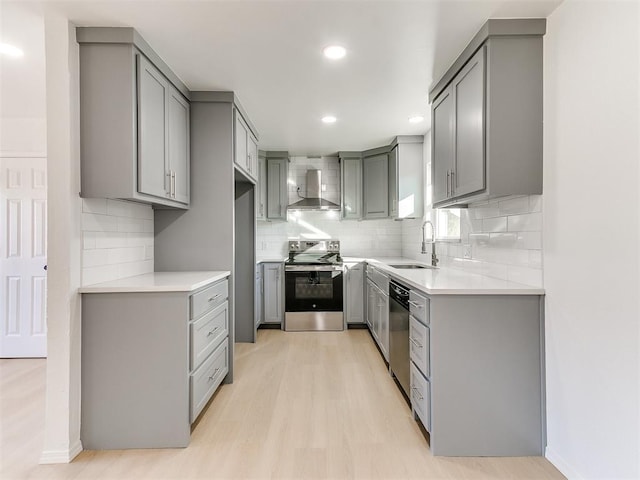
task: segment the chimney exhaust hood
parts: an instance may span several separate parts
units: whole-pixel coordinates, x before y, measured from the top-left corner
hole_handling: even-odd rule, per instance
[[[322,198],[321,192],[322,188],[321,176],[322,174],[321,170],[315,169],[310,169],[306,171],[307,197],[297,202],[292,204],[287,207],[288,210],[340,210],[341,206]]]

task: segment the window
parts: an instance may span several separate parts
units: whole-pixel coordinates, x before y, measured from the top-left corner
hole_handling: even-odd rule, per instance
[[[461,213],[460,209],[435,209],[436,217],[436,232],[438,240],[453,241],[459,241],[461,238],[461,232],[460,221]]]

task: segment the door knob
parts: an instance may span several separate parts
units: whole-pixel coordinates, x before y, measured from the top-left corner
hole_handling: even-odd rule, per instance
[[[46,264],[43,268],[46,272],[47,269],[47,266]]]

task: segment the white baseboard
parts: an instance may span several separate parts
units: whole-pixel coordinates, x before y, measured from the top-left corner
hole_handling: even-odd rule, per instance
[[[547,446],[545,450],[545,458],[550,462],[569,480],[583,480],[584,478],[567,462],[559,455]]]
[[[70,463],[83,449],[80,439],[67,450],[46,450],[42,452],[39,462],[41,464],[59,464]]]

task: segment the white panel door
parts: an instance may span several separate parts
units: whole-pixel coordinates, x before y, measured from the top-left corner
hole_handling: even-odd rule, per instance
[[[0,269],[0,358],[33,357],[46,357],[46,300],[47,278],[45,269],[47,248],[46,158],[0,158]]]

